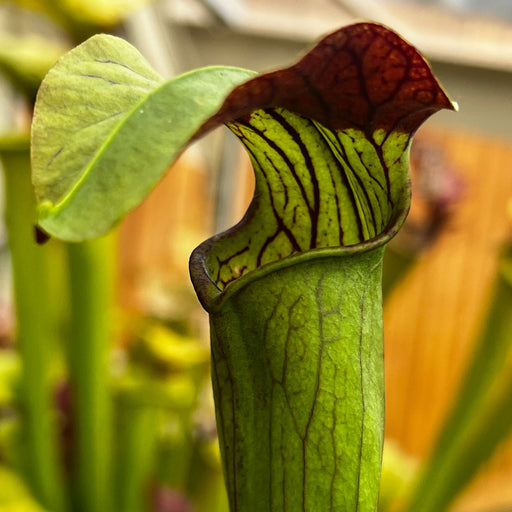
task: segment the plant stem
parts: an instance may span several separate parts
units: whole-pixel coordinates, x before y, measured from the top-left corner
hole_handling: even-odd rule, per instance
[[[159,411],[157,407],[150,405],[122,403],[119,418],[119,440],[116,444],[120,447],[116,453],[116,512],[142,512],[149,509],[150,488],[153,464],[155,459]]]
[[[204,443],[198,442],[196,446],[195,454],[190,474],[190,479],[188,487],[189,496],[193,496],[197,512],[227,512],[229,507],[225,484],[220,463],[215,457],[214,451],[214,447],[207,447]],[[211,453],[206,454],[208,449]]]
[[[25,465],[29,482],[35,495],[42,505],[52,511],[59,512],[65,510],[65,498],[59,456],[56,427],[56,414],[52,407],[54,389],[50,377],[50,363],[56,344],[55,320],[51,306],[49,273],[51,264],[50,257],[51,248],[39,246],[35,243],[33,228],[35,220],[35,202],[30,177],[30,160],[28,139],[20,138],[9,142],[4,139],[0,148],[5,177],[6,199],[6,220],[12,264],[15,302],[17,317],[17,341],[23,368],[23,377],[21,383],[21,397],[26,460]]]
[[[247,282],[227,295],[220,307],[210,310],[212,338],[212,371],[219,432],[231,512],[291,511],[345,511],[375,512],[377,504],[383,441],[384,401],[381,272],[383,247],[361,254],[330,254],[288,263],[283,260],[278,269],[247,278]]]
[[[113,282],[113,273],[114,236],[107,237],[68,246],[71,295],[71,322],[69,352],[70,377],[73,397],[74,439],[73,510],[79,512],[111,512],[111,478],[112,438],[112,398],[110,394],[109,357],[112,338]]]

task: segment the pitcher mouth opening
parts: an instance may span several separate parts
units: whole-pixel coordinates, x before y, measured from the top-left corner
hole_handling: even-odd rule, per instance
[[[249,284],[273,272],[279,271],[280,269],[312,260],[335,258],[341,259],[354,257],[362,254],[384,248],[400,229],[407,215],[409,209],[405,209],[397,218],[388,229],[373,239],[357,244],[349,246],[326,247],[316,248],[303,252],[293,253],[281,259],[263,265],[241,274],[222,287],[216,282],[209,269],[209,265],[216,246],[223,238],[228,238],[231,232],[236,230],[238,226],[210,238],[203,242],[192,252],[189,263],[190,276],[193,286],[201,304],[206,311],[211,313],[219,309],[224,302],[232,295]]]
[[[441,109],[454,109],[453,105],[436,80],[424,58],[411,46],[385,27],[363,23],[353,25],[326,37],[297,63],[291,67],[254,77],[233,90],[217,114],[204,125],[203,130],[223,122],[238,137],[250,156],[256,180],[254,197],[244,218],[234,227],[204,242],[193,253],[190,260],[191,278],[202,305],[209,311],[224,297],[258,276],[305,259],[332,256],[347,257],[382,247],[395,235],[405,221],[410,205],[409,149],[414,133],[429,116]]]

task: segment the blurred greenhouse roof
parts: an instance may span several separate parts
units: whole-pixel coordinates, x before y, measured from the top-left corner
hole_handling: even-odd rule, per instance
[[[468,0],[280,0],[168,0],[165,4],[165,14],[175,23],[194,26],[213,27],[222,24],[233,30],[254,36],[270,37],[302,41],[316,40],[319,34],[327,33],[344,24],[363,19],[369,19],[383,23],[398,31],[429,57],[439,61],[507,71],[512,71],[512,3],[508,0],[491,0],[484,2]]]

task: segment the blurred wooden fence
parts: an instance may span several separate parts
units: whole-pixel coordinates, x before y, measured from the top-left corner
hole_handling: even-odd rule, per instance
[[[423,132],[425,136],[442,148],[451,164],[464,179],[465,187],[462,197],[446,229],[436,244],[424,253],[415,267],[394,292],[387,305],[385,315],[387,410],[386,436],[397,440],[406,452],[421,458],[427,455],[457,387],[480,326],[496,270],[497,254],[503,241],[512,235],[512,227],[506,217],[506,202],[512,198],[512,145],[486,139],[470,134]],[[512,442],[501,449],[455,507],[462,512],[498,510],[502,504],[512,505]]]

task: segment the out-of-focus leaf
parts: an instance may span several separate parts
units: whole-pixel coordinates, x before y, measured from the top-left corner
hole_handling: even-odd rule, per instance
[[[136,10],[148,4],[154,0],[53,0],[58,4],[60,9],[68,14],[74,20],[86,22],[90,24],[101,26],[111,26],[119,23],[122,19]]]
[[[121,21],[128,15],[150,3],[152,0],[10,0],[21,7],[33,10],[41,13],[49,17],[69,30],[81,25],[86,25],[99,27],[110,27],[117,24]]]
[[[200,343],[197,339],[181,335],[159,324],[149,324],[139,333],[140,341],[148,355],[154,362],[158,366],[174,372],[184,371],[201,365],[205,365],[209,362],[210,356],[208,347]]]
[[[5,512],[50,512],[43,508],[35,501],[26,485],[18,475],[4,466],[0,466],[0,511]]]
[[[382,471],[378,512],[389,512],[399,510],[399,506],[405,502],[407,496],[411,489],[412,484],[416,475],[418,465],[417,460],[403,452],[396,442],[387,439],[384,445]]]
[[[34,35],[12,35],[5,33],[0,33],[0,69],[13,83],[17,87],[23,91],[29,98],[33,99],[42,80],[50,68],[67,49],[64,44]]]
[[[144,405],[158,407],[163,409],[186,410],[192,409],[196,404],[199,391],[197,384],[191,376],[185,374],[169,377],[165,379],[158,379],[138,374],[128,375],[122,379],[117,384],[117,390],[118,395],[122,401],[135,407],[139,405]]]
[[[21,371],[20,361],[16,352],[9,350],[0,350],[0,407],[5,406],[9,406],[13,404],[17,391],[18,381]]]
[[[154,480],[154,467],[157,454],[157,438],[161,425],[160,410],[152,406],[123,404],[127,406],[118,408],[117,421],[117,449],[114,459],[115,468],[114,473],[114,511],[121,512],[148,511],[147,505],[149,484]]]

